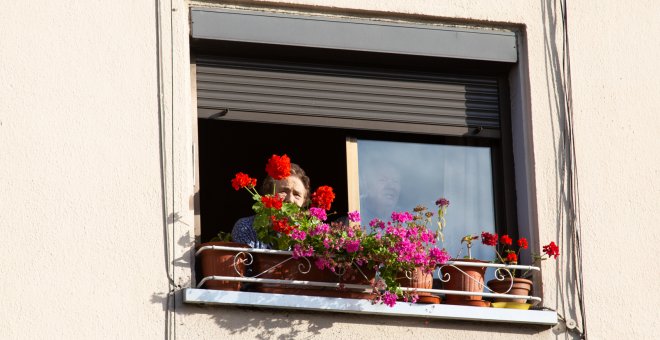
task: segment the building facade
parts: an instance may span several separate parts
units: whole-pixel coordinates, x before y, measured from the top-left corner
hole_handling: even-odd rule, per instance
[[[555,1],[352,1],[330,0],[278,1],[155,1],[148,2],[6,3],[0,15],[0,168],[1,206],[6,216],[1,224],[7,247],[0,291],[6,307],[0,315],[0,328],[5,338],[276,338],[527,338],[542,339],[590,337],[594,339],[652,338],[660,329],[654,307],[660,300],[652,294],[660,274],[651,249],[660,239],[653,229],[660,200],[660,160],[658,156],[660,123],[654,117],[660,71],[656,64],[660,48],[653,38],[660,30],[657,15],[658,6],[649,1],[629,5],[612,1],[590,4]],[[495,73],[508,85],[503,98],[510,131],[506,132],[511,160],[510,188],[516,195],[505,209],[519,234],[527,236],[536,252],[546,240],[556,240],[562,252],[558,262],[544,261],[535,280],[542,307],[557,313],[557,325],[523,324],[483,320],[359,314],[185,303],[185,290],[196,286],[194,248],[208,230],[199,209],[199,125],[202,118],[198,70],[202,56],[236,56],[240,43],[257,44],[256,56],[270,44],[300,47],[311,41],[312,48],[339,50],[350,67],[365,53],[412,55],[438,53],[428,67]],[[418,43],[403,44],[385,34],[375,42],[334,39],[310,31],[291,34],[276,22],[269,41],[249,41],[250,37],[263,37],[262,21],[228,24],[229,17],[195,18],[200,13],[251,13],[271,17],[419,29],[430,34],[412,33]],[[502,44],[465,48],[464,32],[501,34],[513,38],[512,60],[493,60]],[[460,38],[433,46],[440,30]],[[421,127],[403,124],[398,132],[414,133]],[[404,46],[399,51],[377,51],[379,40],[388,48]],[[217,45],[231,33],[243,40]],[[410,59],[402,58],[394,69],[403,69]]]

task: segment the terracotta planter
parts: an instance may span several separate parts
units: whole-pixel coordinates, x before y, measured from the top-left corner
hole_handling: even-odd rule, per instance
[[[471,292],[483,292],[484,282],[484,276],[486,267],[450,266],[443,266],[441,271],[444,279],[449,275],[449,282],[443,282],[443,288],[447,290],[451,290]],[[484,301],[480,295],[458,295],[446,294],[445,299],[447,304],[451,304],[490,307],[490,302]],[[482,263],[488,262],[475,259],[452,259],[451,261],[471,262]]]
[[[488,281],[488,287],[496,293],[505,293],[511,295],[522,295],[529,296],[531,291],[533,287],[533,282],[530,280],[522,278],[513,278],[513,285],[510,291],[507,292],[512,283],[511,278],[507,278],[502,281],[495,279]],[[516,299],[496,298],[494,302],[507,302],[526,303],[527,299]]]
[[[428,289],[432,289],[433,285],[433,278],[432,273],[425,273],[421,270],[416,268],[411,274],[411,278],[408,278],[404,273],[400,273],[399,277],[397,278],[397,282],[403,287],[415,288]],[[441,302],[440,297],[431,293],[427,292],[416,292],[419,298],[417,302],[421,303],[436,304]]]
[[[253,254],[255,258],[253,266],[253,275],[259,275],[258,278],[324,282],[337,283],[370,285],[374,279],[375,275],[375,270],[361,270],[368,277],[366,278],[356,269],[348,269],[340,276],[329,270],[319,270],[314,264],[313,259],[309,259],[309,263],[303,259],[293,259],[290,255],[272,254]],[[255,290],[260,292],[286,294],[353,298],[370,298],[371,294],[359,292],[352,290],[343,290],[329,287],[307,286],[284,284],[260,283],[255,285]]]
[[[243,274],[245,271],[245,267],[242,261],[238,261],[234,264],[234,257],[239,252],[224,250],[205,250],[200,253],[198,257],[199,269],[203,277],[212,276],[224,276],[239,277],[239,273]],[[230,281],[219,281],[213,280],[204,282],[204,288],[208,289],[223,290],[229,290],[236,291],[240,289],[241,283]],[[213,245],[218,246],[249,248],[249,246],[244,244],[231,242],[209,242],[198,245],[198,249],[204,246],[209,246]]]

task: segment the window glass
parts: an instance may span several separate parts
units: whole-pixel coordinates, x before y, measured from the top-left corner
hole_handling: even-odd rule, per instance
[[[468,234],[478,234],[482,231],[495,232],[495,220],[491,152],[490,147],[462,146],[367,140],[358,140],[358,154],[360,209],[364,225],[375,217],[387,221],[393,211],[410,211],[420,203],[435,212],[435,201],[441,197],[446,197],[451,202],[446,215],[445,240],[443,245],[452,256],[466,256],[466,249],[460,245],[461,238]],[[492,248],[476,246],[471,256],[484,259],[492,257]],[[432,229],[438,228],[434,217]]]

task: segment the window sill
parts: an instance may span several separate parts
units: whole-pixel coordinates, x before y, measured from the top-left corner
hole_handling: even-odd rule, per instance
[[[243,306],[267,308],[322,311],[344,313],[382,315],[457,320],[497,322],[543,325],[551,326],[557,324],[557,313],[553,311],[522,310],[498,308],[459,306],[440,304],[412,304],[399,302],[393,307],[382,305],[374,305],[370,301],[362,299],[333,298],[325,297],[246,292],[213,290],[185,288],[183,298],[185,303],[193,304]]]

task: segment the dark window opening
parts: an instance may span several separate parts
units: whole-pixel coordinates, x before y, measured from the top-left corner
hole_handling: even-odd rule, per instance
[[[463,107],[441,106],[443,117],[450,117],[453,111],[464,110],[469,133],[448,135],[443,132],[443,121],[432,120],[438,127],[429,128],[430,124],[421,124],[406,113],[405,98],[383,110],[391,110],[392,121],[385,121],[382,130],[378,126],[378,116],[371,115],[379,103],[371,97],[358,98],[349,110],[369,112],[357,120],[340,116],[342,122],[337,123],[337,117],[347,111],[337,110],[334,105],[345,105],[341,100],[331,104],[333,112],[322,106],[311,106],[307,101],[301,102],[297,94],[286,93],[285,101],[272,106],[264,98],[272,98],[279,89],[276,85],[264,91],[264,95],[252,91],[247,81],[233,88],[236,78],[221,84],[217,79],[201,80],[198,73],[198,104],[201,116],[198,122],[201,241],[206,242],[220,231],[230,232],[235,221],[239,218],[252,215],[252,200],[245,191],[236,192],[230,185],[231,178],[238,171],[246,172],[261,182],[265,174],[265,162],[273,154],[287,154],[306,171],[311,180],[312,191],[320,185],[330,185],[335,189],[336,199],[332,210],[345,215],[348,207],[346,137],[368,140],[463,146],[484,147],[490,151],[494,219],[497,232],[517,237],[516,209],[507,84],[508,65],[500,63],[450,60],[435,58],[240,43],[193,41],[194,52],[198,55],[222,56],[223,60],[237,60],[262,65],[252,70],[260,71],[269,65],[281,64],[277,71],[290,67],[304,76],[303,70],[313,65],[327,69],[334,76],[345,70],[381,73],[384,80],[393,76],[419,78],[428,77],[483,77],[489,81],[486,93],[479,85],[476,93],[472,91],[472,86],[467,86]],[[491,129],[496,132],[486,137],[474,132],[470,119],[496,122]],[[423,114],[429,106],[412,101]],[[400,93],[398,88],[392,88],[399,98],[407,97],[408,93]],[[225,95],[215,89],[223,87],[231,95]],[[226,108],[230,111],[228,115],[216,114]],[[205,69],[205,76],[213,74],[213,70]],[[288,83],[289,89],[300,84]],[[425,165],[423,160],[415,160],[421,166]],[[433,116],[419,114],[420,119]],[[265,85],[258,83],[254,91]],[[342,92],[338,96],[353,96]],[[315,91],[327,90],[319,86]],[[203,86],[199,86],[200,81],[207,81]],[[212,112],[202,116],[202,111]]]

